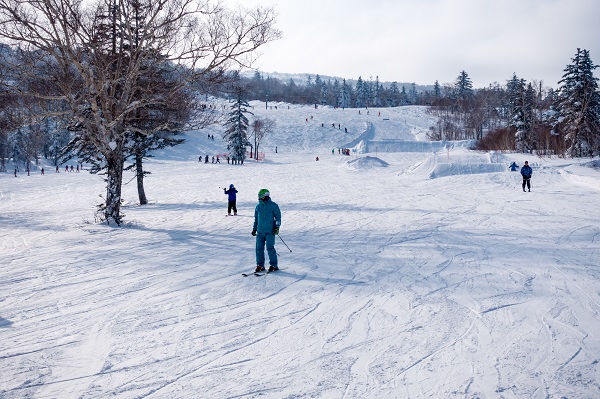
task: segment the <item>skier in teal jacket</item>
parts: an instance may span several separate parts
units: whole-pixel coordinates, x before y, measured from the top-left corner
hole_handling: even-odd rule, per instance
[[[281,213],[278,205],[271,200],[269,191],[266,189],[261,189],[258,194],[258,198],[259,202],[256,206],[254,216],[254,221],[252,235],[256,237],[256,262],[257,266],[255,272],[265,271],[265,256],[264,252],[266,244],[270,267],[269,272],[278,271],[278,262],[277,253],[275,249],[275,235],[279,234],[279,229],[281,222]]]

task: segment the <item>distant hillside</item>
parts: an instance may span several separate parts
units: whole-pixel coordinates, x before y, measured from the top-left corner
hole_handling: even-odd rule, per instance
[[[296,85],[306,85],[309,75],[313,81],[317,75],[317,74],[301,73],[293,73],[271,72],[257,71],[265,78],[269,77],[274,78],[286,83],[292,78]],[[320,77],[323,81],[331,80],[333,83],[336,79],[341,82],[344,78],[348,84],[355,86],[358,77],[352,78],[333,76],[318,74]],[[432,91],[433,89],[433,84],[431,85],[415,85],[417,92]],[[256,71],[252,70],[242,71],[241,75],[245,77],[251,78],[255,75]],[[407,90],[414,83],[410,82],[397,82],[399,87],[405,86]],[[380,81],[380,82],[386,89],[390,86],[392,82]],[[365,80],[369,80],[369,77],[361,77]]]

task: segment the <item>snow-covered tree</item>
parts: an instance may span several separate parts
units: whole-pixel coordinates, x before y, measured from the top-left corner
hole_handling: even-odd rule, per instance
[[[534,127],[536,122],[535,117],[535,112],[536,94],[531,83],[525,85],[525,80],[521,79],[518,84],[515,96],[512,100],[512,113],[510,125],[516,129],[516,150],[522,152],[531,152],[535,147]]]
[[[527,143],[527,136],[530,129],[529,122],[527,116],[525,89],[526,85],[526,81],[523,79],[519,79],[515,73],[507,83],[507,106],[509,110],[509,126],[514,128],[516,130],[515,137],[517,150],[523,152],[529,150]]]
[[[554,126],[555,132],[564,138],[568,156],[576,157],[600,154],[600,94],[598,90],[598,78],[594,77],[593,72],[598,66],[593,64],[588,50],[578,48],[572,62],[564,70],[564,75],[558,83],[560,84],[555,105],[556,114],[554,120]]]
[[[441,96],[441,87],[437,79],[434,84],[433,93],[434,98],[440,98]]]
[[[528,83],[525,92],[523,107],[524,107],[525,124],[526,134],[524,138],[524,150],[533,151],[536,147],[536,142],[535,129],[537,122],[536,112],[537,102],[537,94],[532,84],[533,83]]]
[[[367,96],[365,84],[364,80],[363,82],[361,75],[359,77],[356,84],[355,91],[356,95],[355,106],[358,108],[364,107],[366,104],[367,100],[366,96]]]
[[[405,106],[409,104],[409,101],[408,94],[406,91],[406,87],[403,85],[400,92],[400,104],[401,106]]]
[[[333,105],[337,107],[339,107],[341,102],[341,87],[339,82],[336,78],[331,88],[330,95],[333,101]]]
[[[389,90],[389,95],[387,101],[387,105],[391,107],[395,107],[399,105],[400,97],[400,90],[397,82],[395,81],[391,83]]]
[[[377,75],[375,81],[372,91],[372,96],[371,105],[375,107],[379,107],[381,105],[381,101],[382,87],[379,81],[379,79]]]
[[[416,88],[416,84],[414,83],[412,83],[408,94],[409,103],[412,104],[417,104],[418,100],[418,94]]]
[[[320,90],[320,104],[322,105],[326,105],[327,103],[328,98],[329,94],[328,87],[326,84],[322,84]]]
[[[372,80],[370,79],[367,81],[363,81],[364,93],[364,104],[367,108],[368,107],[373,105],[373,97]]]
[[[460,73],[455,83],[456,96],[459,101],[468,101],[473,95],[473,85],[471,80],[467,73],[463,69]]]
[[[346,79],[343,79],[343,82],[341,86],[340,93],[340,100],[339,105],[342,109],[347,108],[351,106],[351,87],[346,83]]]
[[[248,130],[249,122],[246,114],[253,115],[248,109],[250,106],[245,98],[244,90],[238,86],[235,91],[235,98],[234,102],[231,106],[228,120],[225,123],[226,130],[224,133],[223,137],[228,144],[229,153],[231,157],[237,159],[241,165],[245,158],[246,147],[250,145],[248,138]]]
[[[320,88],[323,84],[323,82],[319,74],[318,73],[315,77],[314,85],[318,88]]]

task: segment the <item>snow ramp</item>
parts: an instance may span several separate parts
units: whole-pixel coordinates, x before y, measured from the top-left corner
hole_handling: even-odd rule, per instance
[[[438,153],[456,148],[470,148],[473,144],[473,140],[455,141],[415,141],[391,139],[386,139],[382,140],[365,140],[359,148],[359,152],[366,153],[386,152],[391,153],[395,152]]]
[[[375,133],[375,129],[372,123],[368,122],[367,123],[366,130],[355,139],[352,141],[346,144],[342,145],[342,148],[353,148],[355,147],[360,148],[364,145],[360,142],[364,142],[373,138],[374,138]]]
[[[453,151],[442,151],[434,153],[407,169],[404,173],[409,174],[417,174],[422,176],[426,176],[430,179],[453,176],[469,175],[489,173],[506,172],[508,169],[504,163],[496,163],[492,162],[488,154],[480,153],[469,151],[465,148],[460,148]]]
[[[502,164],[462,164],[440,163],[441,164],[436,164],[429,176],[432,179],[443,177],[459,175],[467,175],[489,173],[506,172],[506,167]]]

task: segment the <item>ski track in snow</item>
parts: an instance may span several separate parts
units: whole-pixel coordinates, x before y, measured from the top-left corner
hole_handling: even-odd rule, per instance
[[[336,148],[361,137],[376,140],[423,140],[433,119],[419,107],[409,107],[364,111],[280,105],[277,111],[255,102],[254,114],[275,118],[278,130],[262,144],[267,160],[238,166],[198,163],[198,157],[224,151],[215,128],[215,141],[206,140],[206,131],[190,136],[187,144],[164,152],[146,163],[151,172],[145,183],[150,204],[137,207],[135,183],[123,187],[125,225],[120,228],[94,223],[93,211],[104,189],[101,177],[83,173],[49,173],[45,176],[0,175],[0,398],[337,398],[594,398],[600,393],[600,214],[592,211],[600,206],[599,172],[580,161],[540,158],[518,154],[482,154],[457,146],[440,151],[402,152],[402,141],[385,143],[398,151],[340,156]],[[282,271],[260,277],[239,275],[254,269],[254,239],[250,235],[257,191],[267,187],[283,212],[281,236],[294,252],[276,240]],[[506,167],[514,160],[521,164],[527,158],[534,167],[531,193],[521,192],[519,172],[509,172]],[[226,218],[226,198],[220,188],[232,183],[237,187],[239,216]]]

